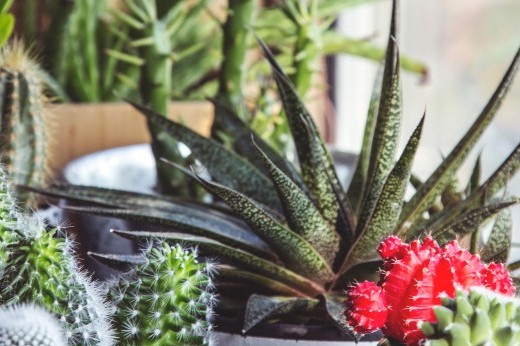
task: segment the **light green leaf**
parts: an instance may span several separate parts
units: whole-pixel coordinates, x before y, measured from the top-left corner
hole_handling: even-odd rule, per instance
[[[396,40],[397,30],[397,2],[394,3],[391,26],[388,42],[387,52],[383,77],[381,96],[370,155],[370,162],[368,170],[368,176],[362,200],[358,222],[356,229],[356,235],[360,234],[365,228],[373,211],[386,179],[392,168],[397,147],[399,133],[401,120],[401,93],[399,73],[399,54]]]
[[[376,251],[377,245],[385,238],[393,233],[401,212],[405,193],[407,185],[409,179],[414,158],[420,139],[424,122],[424,115],[409,140],[401,156],[386,180],[375,206],[374,211],[369,220],[366,227],[362,232],[347,258],[346,263],[343,269],[345,271],[357,264],[378,258]]]
[[[4,45],[10,37],[14,29],[15,19],[13,15],[9,13],[1,13],[0,16],[0,47]]]

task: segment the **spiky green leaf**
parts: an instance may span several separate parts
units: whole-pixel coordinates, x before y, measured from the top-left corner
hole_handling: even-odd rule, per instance
[[[253,200],[238,192],[225,187],[219,184],[208,181],[198,177],[201,184],[225,202],[250,225],[251,228],[278,253],[288,268],[296,271],[309,278],[313,278],[318,282],[322,283],[330,281],[334,275],[326,260],[313,248],[313,246],[302,237],[273,218],[270,214],[265,211]]]
[[[466,195],[469,195],[475,191],[479,187],[481,174],[481,160],[482,154],[479,154],[473,169],[469,180],[466,186],[465,191]]]
[[[246,333],[257,324],[272,316],[280,315],[298,312],[308,312],[315,308],[319,301],[316,299],[275,296],[273,297],[255,294],[252,294],[248,301],[244,321],[243,332]]]
[[[407,228],[422,216],[423,213],[428,209],[443,190],[469,153],[472,148],[492,119],[498,110],[509,88],[512,83],[520,61],[520,49],[519,49],[507,71],[491,98],[477,119],[459,142],[446,158],[419,189],[404,207],[398,225],[400,235],[410,235]]]
[[[378,112],[370,154],[370,162],[367,175],[367,179],[362,200],[358,222],[356,229],[356,234],[360,234],[365,228],[374,209],[386,179],[392,168],[397,147],[401,118],[401,91],[399,73],[399,54],[396,40],[397,36],[397,2],[394,2],[394,6],[392,14],[392,19],[384,70],[380,102]]]
[[[507,262],[512,243],[512,214],[510,209],[506,209],[501,211],[498,213],[489,238],[480,252],[482,259],[487,262],[495,261],[504,263]]]
[[[377,259],[378,257],[375,250],[380,242],[394,232],[402,207],[402,203],[410,176],[413,162],[416,151],[419,144],[425,117],[423,116],[419,124],[411,136],[401,156],[388,176],[385,182],[381,193],[366,227],[362,232],[347,258],[346,264],[343,269],[347,270],[356,264],[369,260]]]
[[[284,208],[284,214],[291,229],[302,237],[313,246],[320,255],[331,265],[334,260],[339,249],[340,241],[340,237],[322,216],[311,200],[309,200],[306,194],[266,156],[266,155],[257,145],[256,150],[261,156]]]
[[[515,204],[519,203],[520,199],[517,198],[512,200],[504,202],[500,202],[485,206],[475,208],[464,213],[451,223],[445,225],[432,231],[432,236],[440,243],[446,243],[456,238],[475,231],[485,220],[503,210],[510,207]]]
[[[339,230],[340,235],[350,242],[353,238],[353,213],[336,173],[333,161],[308,111],[297,94],[289,79],[278,64],[265,44],[259,40],[260,45],[267,59],[271,65],[291,131],[294,139],[302,174],[303,180],[309,188],[311,194],[321,214],[332,226]]]

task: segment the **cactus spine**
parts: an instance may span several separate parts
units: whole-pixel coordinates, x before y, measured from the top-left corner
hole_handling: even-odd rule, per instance
[[[6,308],[0,309],[0,345],[11,346],[21,345],[32,346],[66,346],[66,342],[60,325],[53,315],[41,308],[34,305],[14,305]]]
[[[145,264],[138,265],[134,270],[119,280],[110,291],[110,297],[116,304],[115,322],[119,340],[126,345],[203,345],[208,343],[209,334],[211,330],[210,319],[215,298],[212,292],[211,271],[212,265],[207,263],[198,263],[196,251],[188,250],[179,245],[170,246],[166,242],[155,246],[149,245],[145,252],[147,260]]]
[[[45,159],[48,145],[44,120],[44,111],[43,106],[46,102],[43,90],[43,82],[37,65],[29,56],[24,46],[19,42],[14,42],[2,48],[0,52],[0,105],[1,119],[0,128],[1,142],[3,146],[1,161],[7,168],[8,173],[15,184],[44,186],[48,170]],[[28,199],[30,205],[36,202],[32,199]],[[25,195],[19,198],[24,200],[29,197]]]
[[[57,230],[45,231],[42,223],[18,212],[12,200],[9,187],[5,180],[5,173],[0,170],[0,212],[1,216],[0,225],[0,305],[10,306],[17,303],[35,302],[47,309],[58,317],[66,333],[68,345],[112,345],[113,339],[108,318],[111,311],[103,299],[103,293],[99,287],[91,282],[79,269],[74,259],[71,240],[55,237]]]
[[[421,329],[428,339],[425,344],[432,346],[480,345],[499,346],[509,346],[520,345],[520,300],[502,295],[480,288],[474,288],[468,292],[461,290],[457,291],[456,296],[452,299],[447,297],[442,299],[442,305],[434,308],[434,312],[437,321],[433,323],[426,322],[421,325]]]

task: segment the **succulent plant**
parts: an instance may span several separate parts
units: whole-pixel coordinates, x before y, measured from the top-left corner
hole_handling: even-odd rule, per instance
[[[468,289],[474,287],[483,287],[505,296],[512,296],[515,291],[511,277],[502,263],[483,264],[478,256],[471,254],[468,250],[460,248],[456,240],[449,243],[442,248],[428,235],[422,243],[416,239],[409,244],[404,243],[397,237],[391,236],[380,244],[378,251],[383,260],[381,279],[377,284],[371,281],[364,281],[352,287],[348,292],[348,302],[345,311],[348,323],[355,332],[365,334],[381,329],[385,335],[393,340],[409,345],[418,345],[425,336],[419,327],[421,323],[435,321],[434,307],[441,304],[441,296],[453,298],[457,289]]]
[[[158,224],[163,227],[159,230],[114,232],[140,242],[157,235],[171,242],[180,241],[198,247],[201,253],[217,256],[221,262],[216,286],[221,298],[217,308],[220,315],[242,318],[245,333],[264,320],[318,323],[343,323],[344,290],[350,282],[369,277],[377,281],[378,256],[375,250],[380,241],[392,234],[406,240],[427,236],[428,231],[442,246],[454,238],[473,233],[481,223],[519,200],[492,200],[520,168],[520,147],[516,148],[485,182],[474,178],[469,189],[454,200],[440,197],[453,194],[451,188],[456,172],[498,109],[512,81],[520,59],[519,50],[495,92],[471,127],[427,180],[420,183],[410,172],[421,133],[423,119],[417,126],[400,157],[395,159],[401,118],[399,78],[399,55],[397,49],[397,1],[394,5],[384,71],[375,89],[369,112],[363,145],[353,182],[346,191],[338,178],[330,155],[316,127],[289,80],[266,47],[261,45],[271,65],[298,154],[299,168],[279,155],[231,111],[217,103],[229,133],[233,133],[233,151],[213,140],[203,137],[149,109],[134,103],[150,123],[189,147],[196,160],[191,170],[173,164],[171,169],[183,170],[216,197],[215,203],[208,204],[161,196],[152,196],[98,188],[58,185],[45,189],[46,194],[94,204],[68,207],[73,210]],[[498,254],[507,255],[509,242],[498,241],[484,247],[493,248],[485,262]],[[492,239],[509,239],[510,234],[498,219]],[[410,199],[404,199],[408,182],[414,183],[416,191]]]
[[[212,264],[197,261],[196,251],[177,245],[171,246],[166,243],[150,243],[139,260],[143,261],[131,271],[113,283],[109,293],[110,300],[116,304],[114,319],[118,340],[125,345],[203,345],[209,342],[211,327],[210,322],[215,301],[215,297],[212,291]],[[98,259],[107,261],[107,257],[97,255]]]
[[[21,303],[34,302],[44,307],[57,316],[66,334],[68,345],[112,345],[113,338],[109,322],[110,309],[104,300],[101,288],[89,280],[85,274],[81,272],[73,256],[72,243],[69,239],[55,237],[57,230],[46,231],[40,221],[19,212],[16,206],[4,172],[0,170],[0,217],[0,305],[10,306]]]
[[[19,346],[23,345],[30,346],[66,346],[65,337],[58,320],[51,314],[45,310],[35,305],[13,305],[6,308],[0,308],[0,344],[6,346]]]
[[[507,297],[481,288],[473,288],[468,291],[458,289],[455,297],[442,297],[442,305],[434,308],[435,322],[425,322],[420,326],[427,339],[423,345],[432,346],[477,345],[504,346],[511,346],[520,344],[520,301],[516,298]]]
[[[1,162],[6,168],[14,183],[22,185],[27,184],[45,185],[48,174],[45,158],[48,152],[49,144],[44,116],[47,100],[44,93],[44,86],[43,77],[36,63],[30,56],[30,52],[19,42],[13,42],[0,49],[0,100],[2,107],[2,124],[0,128],[0,134],[2,141],[2,151]],[[34,206],[35,199],[27,201],[29,205]],[[23,200],[31,197],[24,195],[19,197]]]

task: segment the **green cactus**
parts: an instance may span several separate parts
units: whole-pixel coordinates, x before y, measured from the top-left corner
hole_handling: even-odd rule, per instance
[[[211,270],[212,264],[198,262],[196,252],[186,249],[179,245],[170,246],[166,242],[159,245],[150,245],[145,249],[146,262],[139,265],[131,272],[124,276],[110,289],[109,295],[116,305],[115,322],[119,340],[126,345],[200,345],[207,344],[211,327],[209,321],[212,314],[212,309],[215,298],[212,292]]]
[[[462,346],[467,345],[512,346],[520,344],[520,300],[504,296],[479,288],[474,288],[468,293],[462,290],[458,291],[454,299],[443,298],[442,306],[434,307],[434,313],[437,319],[435,323],[426,322],[421,325],[421,329],[428,339],[425,344],[432,346]]]
[[[68,345],[111,345],[113,340],[108,317],[111,311],[103,298],[101,288],[90,281],[79,269],[73,257],[72,242],[68,239],[54,237],[58,230],[46,231],[40,221],[21,214],[15,206],[4,172],[0,170],[0,305],[10,306],[17,303],[35,302],[58,316],[66,332]]]
[[[30,346],[66,346],[65,338],[58,320],[51,314],[39,307],[34,305],[16,305],[6,308],[0,309],[0,345],[13,346],[21,345]]]
[[[15,42],[2,48],[0,52],[0,102],[1,122],[0,133],[3,144],[1,162],[6,166],[13,183],[22,185],[39,184],[45,184],[48,171],[45,159],[48,146],[48,142],[44,120],[44,105],[46,101],[43,91],[42,75],[37,65],[31,58],[24,45],[19,42]],[[33,207],[36,201],[27,194],[18,197],[23,201],[27,201]]]

